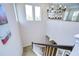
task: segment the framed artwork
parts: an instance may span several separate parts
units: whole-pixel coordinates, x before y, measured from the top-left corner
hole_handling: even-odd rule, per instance
[[[7,18],[6,16],[2,5],[0,5],[0,25],[7,24],[8,23]]]
[[[0,44],[1,43],[4,45],[7,43],[11,36],[11,33],[9,29],[8,22],[5,12],[4,8],[1,4],[0,6],[0,42],[1,40]]]

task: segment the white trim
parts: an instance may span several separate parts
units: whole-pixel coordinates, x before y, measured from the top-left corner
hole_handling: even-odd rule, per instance
[[[42,56],[42,55],[38,53],[38,52],[33,49],[31,50],[38,56]]]

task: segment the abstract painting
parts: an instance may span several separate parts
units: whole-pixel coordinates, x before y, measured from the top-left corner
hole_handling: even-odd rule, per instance
[[[4,7],[1,5],[0,6],[0,40],[4,46],[6,43],[7,43],[11,36],[11,33],[9,29],[7,17],[6,16]]]

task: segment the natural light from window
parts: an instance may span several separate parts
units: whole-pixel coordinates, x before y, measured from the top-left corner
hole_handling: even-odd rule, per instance
[[[32,9],[32,5],[25,5],[26,17],[27,20],[32,21],[33,21],[33,14]]]
[[[72,17],[72,21],[76,21],[77,17],[79,13],[79,11],[75,11]]]
[[[41,19],[40,6],[29,5],[25,5],[26,18],[26,20],[31,21],[40,21]]]
[[[35,19],[36,21],[40,21],[41,20],[40,11],[40,7],[39,6],[35,6]]]

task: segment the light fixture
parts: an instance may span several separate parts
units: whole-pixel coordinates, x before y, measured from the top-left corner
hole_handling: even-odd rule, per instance
[[[60,16],[63,15],[63,14],[66,10],[66,6],[62,4],[55,4],[51,6],[50,5],[49,9],[47,9],[48,14],[48,18],[51,19],[55,19],[53,20],[57,19],[55,20],[60,20],[64,18]]]

